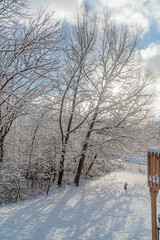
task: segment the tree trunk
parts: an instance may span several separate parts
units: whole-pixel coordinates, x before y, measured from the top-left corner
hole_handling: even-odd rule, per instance
[[[4,150],[4,138],[2,134],[3,128],[1,128],[0,131],[0,162],[4,161],[3,160]],[[1,106],[0,108],[0,128],[2,123],[1,116],[2,118],[1,114],[2,116],[1,111]]]
[[[60,169],[58,177],[58,186],[60,187],[62,184],[63,175],[64,171],[64,167],[65,155],[65,150],[63,150],[61,157],[60,165]]]
[[[94,157],[94,159],[91,163],[88,169],[87,170],[85,177],[86,176],[87,176],[95,161],[97,157],[97,153]]]
[[[39,129],[39,124],[41,123],[38,122],[34,131],[32,140],[31,145],[31,147],[29,155],[29,159],[27,168],[25,178],[28,179],[30,169],[31,165],[31,160],[33,152],[34,145],[38,129]],[[44,116],[45,112],[41,114],[40,120],[42,120],[43,116]]]
[[[79,182],[82,170],[84,163],[85,158],[85,154],[82,154],[81,158],[80,159],[77,171],[75,179],[74,183],[75,181],[76,186],[79,186]]]
[[[90,124],[89,130],[88,130],[86,138],[84,144],[82,148],[82,153],[80,158],[78,167],[74,182],[78,187],[79,183],[79,182],[82,170],[86,156],[85,154],[87,149],[88,149],[89,140],[92,132],[93,126],[94,128],[95,121],[98,115],[98,109],[99,105],[97,105],[97,108],[93,116],[92,120]]]
[[[4,139],[2,136],[0,139],[0,162],[4,161],[3,160],[4,152]]]

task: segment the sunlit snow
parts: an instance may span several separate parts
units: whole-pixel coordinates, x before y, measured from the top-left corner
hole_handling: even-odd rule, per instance
[[[79,240],[86,240],[84,239],[97,240],[147,240],[151,240],[150,201],[149,190],[147,186],[147,179],[146,174],[136,173],[125,171],[119,171],[97,179],[85,182],[85,184],[79,187],[71,186],[61,188],[55,188],[53,192],[48,196],[42,196],[36,199],[26,201],[0,207],[0,239],[5,240]],[[124,185],[126,181],[128,184],[128,189],[124,191]]]

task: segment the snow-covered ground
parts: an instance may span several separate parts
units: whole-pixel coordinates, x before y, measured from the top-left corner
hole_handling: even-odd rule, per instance
[[[122,160],[124,160],[128,162],[138,163],[142,163],[147,164],[147,156],[132,155],[130,156],[128,156],[122,157]]]
[[[151,240],[150,201],[149,191],[146,182],[146,174],[135,173],[126,171],[118,171],[92,181],[88,181],[79,187],[71,186],[61,188],[55,188],[53,192],[48,196],[41,196],[38,198],[33,200],[29,200],[15,204],[8,205],[0,207],[0,239],[5,240],[79,240],[85,239],[96,240]],[[127,192],[123,188],[125,182],[129,183]]]

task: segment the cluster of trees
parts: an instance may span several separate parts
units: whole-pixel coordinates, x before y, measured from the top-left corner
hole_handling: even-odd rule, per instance
[[[153,96],[150,86],[153,76],[152,72],[142,68],[138,51],[139,31],[128,26],[115,23],[106,10],[100,18],[86,9],[81,9],[77,15],[73,25],[57,21],[54,17],[54,13],[50,14],[43,12],[39,12],[33,16],[27,14],[29,8],[24,0],[1,0],[0,5],[0,139],[0,191],[3,196],[1,203],[5,198],[17,200],[23,197],[27,189],[34,188],[48,192],[55,181],[61,187],[66,172],[66,179],[70,175],[74,180],[74,182],[78,187],[81,175],[86,176],[97,162],[96,168],[109,170],[109,160],[119,158],[123,153],[144,148],[149,138],[146,134],[144,126],[150,116],[151,101]]]

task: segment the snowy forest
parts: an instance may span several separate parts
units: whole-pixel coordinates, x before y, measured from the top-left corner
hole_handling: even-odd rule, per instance
[[[154,71],[148,67],[144,67],[139,54],[139,49],[141,37],[141,30],[138,26],[132,27],[118,24],[107,9],[94,15],[87,7],[80,8],[75,14],[72,24],[55,18],[55,12],[51,13],[46,10],[39,10],[35,13],[31,14],[29,3],[23,0],[2,0],[0,4],[0,203],[15,202],[22,200],[40,193],[48,194],[52,187],[56,185],[60,187],[64,184],[74,184],[78,186],[83,179],[101,175],[108,172],[117,167],[116,160],[125,154],[139,153],[144,154],[147,148],[155,139],[151,138],[150,132],[154,132],[153,124],[155,120],[153,108],[154,96]]]

